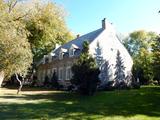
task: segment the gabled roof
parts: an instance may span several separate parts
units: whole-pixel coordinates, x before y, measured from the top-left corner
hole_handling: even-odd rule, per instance
[[[60,48],[60,51],[63,52],[67,52],[67,49],[63,48]]]
[[[78,45],[72,44],[70,48],[79,49],[79,47],[77,46]]]
[[[66,49],[68,49],[73,45],[77,46],[79,49],[82,49],[82,46],[84,41],[88,41],[90,43],[96,38],[98,38],[96,37],[100,35],[100,33],[105,29],[101,28],[99,29],[94,31],[87,34],[81,36],[63,45],[54,51],[54,53],[58,54],[61,48]]]

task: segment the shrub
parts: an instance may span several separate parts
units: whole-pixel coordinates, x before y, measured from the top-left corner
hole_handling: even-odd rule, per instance
[[[90,56],[89,53],[89,46],[88,42],[85,41],[83,44],[83,49],[79,59],[78,60],[72,67],[73,79],[72,77],[71,83],[77,86],[78,90],[81,94],[88,95],[93,95],[95,92],[96,91],[99,80],[99,77],[98,76],[100,72],[98,67],[96,65],[95,59]]]

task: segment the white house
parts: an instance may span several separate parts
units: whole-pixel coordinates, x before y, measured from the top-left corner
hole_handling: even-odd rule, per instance
[[[96,60],[99,67],[101,71],[100,78],[102,82],[103,83],[109,81],[111,81],[115,79],[115,69],[117,53],[119,51],[122,59],[124,63],[125,71],[124,69],[125,78],[131,75],[131,71],[133,63],[132,59],[128,52],[119,39],[118,40],[117,34],[112,24],[105,19],[103,19],[102,22],[102,26],[101,28],[81,36],[78,35],[77,38],[63,45],[58,47],[52,51],[52,52],[47,55],[45,55],[42,61],[38,66],[38,72],[37,70],[38,79],[40,84],[44,82],[45,76],[48,76],[50,79],[54,73],[52,72],[56,72],[58,77],[59,83],[64,85],[68,85],[70,84],[70,80],[72,76],[71,68],[78,58],[80,54],[82,49],[82,45],[84,41],[88,41],[89,43],[89,52]],[[106,69],[102,66],[107,62],[109,69],[108,71],[109,77],[105,76],[105,73],[104,75]]]

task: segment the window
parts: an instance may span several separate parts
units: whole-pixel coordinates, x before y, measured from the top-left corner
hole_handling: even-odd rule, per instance
[[[75,51],[80,48],[76,45],[75,44],[71,44],[70,48],[69,49],[69,55],[70,57],[74,56]]]
[[[63,78],[63,68],[59,68],[59,75],[58,76],[59,80],[62,80]]]
[[[71,67],[67,67],[66,70],[66,80],[70,80],[71,78],[71,73],[72,75],[71,71]]]
[[[65,54],[67,51],[67,49],[63,48],[61,48],[59,52],[59,59],[63,59],[64,52]]]
[[[72,47],[69,51],[69,55],[70,57],[74,56],[74,53],[75,51]]]
[[[52,68],[52,75],[50,76],[53,76],[54,72],[55,72],[57,76],[57,68]]]
[[[63,53],[61,51],[59,54],[59,58],[60,60],[63,59]]]
[[[53,68],[52,71],[52,75],[54,72],[57,73],[57,68]]]
[[[45,59],[45,63],[48,63],[49,62],[49,58],[47,56]]]

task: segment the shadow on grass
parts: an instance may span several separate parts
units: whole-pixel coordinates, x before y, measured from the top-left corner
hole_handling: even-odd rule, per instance
[[[22,87],[22,91],[47,91],[45,90],[49,91],[53,91],[53,89],[51,88],[39,87],[25,86],[25,85]],[[20,87],[17,85],[10,85],[8,86],[3,87],[5,88],[15,90],[16,90]]]
[[[43,118],[52,119],[60,118],[67,119],[87,119],[85,120],[101,118],[105,117],[120,116],[128,117],[138,115],[144,115],[152,117],[160,117],[160,106],[159,102],[160,98],[160,87],[144,87],[143,89],[137,90],[122,91],[100,92],[98,93],[94,96],[81,96],[74,93],[62,92],[51,93],[45,94],[32,95],[16,96],[1,96],[2,98],[9,99],[13,98],[19,99],[23,99],[29,101],[33,101],[42,100],[42,101],[34,103],[24,103],[10,104],[4,103],[0,104],[0,118],[4,120],[5,119],[39,119]]]

